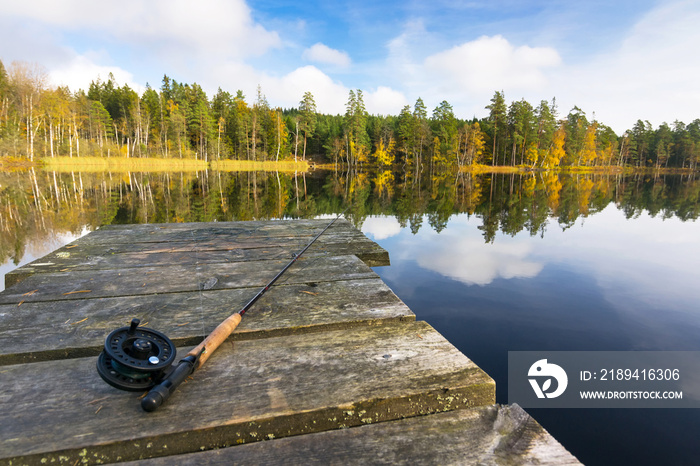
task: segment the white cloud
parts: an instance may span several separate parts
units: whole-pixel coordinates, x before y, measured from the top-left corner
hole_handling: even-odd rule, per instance
[[[308,65],[296,69],[285,75],[278,77],[257,73],[251,68],[246,72],[239,71],[234,74],[230,74],[231,85],[240,85],[242,79],[246,81],[250,87],[246,94],[252,96],[255,88],[260,84],[264,93],[273,105],[285,107],[297,107],[305,92],[311,92],[316,103],[317,109],[320,113],[333,114],[344,114],[350,89],[314,66]],[[403,106],[409,103],[403,94],[387,87],[380,86],[376,90],[364,93],[364,100],[367,111],[373,114],[398,114]]]
[[[447,100],[453,107],[457,115],[463,118],[474,116],[481,117],[487,114],[485,108],[495,91],[505,90],[507,99],[534,98],[535,105],[542,98],[552,98],[550,77],[553,71],[562,68],[562,60],[558,51],[552,47],[534,47],[527,45],[515,45],[501,35],[485,36],[440,50],[439,34],[427,31],[421,21],[411,21],[405,25],[401,33],[387,43],[387,55],[385,75],[398,77],[396,81],[389,81],[389,85],[414,99],[422,97],[429,110],[443,100]]]
[[[252,103],[255,98],[258,84],[270,104],[274,107],[290,108],[298,106],[305,92],[312,92],[318,112],[329,114],[344,114],[349,89],[314,66],[310,65],[297,68],[288,73],[281,76],[277,76],[265,73],[241,61],[231,61],[212,68],[205,80],[200,83],[209,95],[219,87],[233,93],[237,90],[242,90],[248,103]]]
[[[87,0],[67,0],[60,2],[41,0],[28,0],[23,2],[0,2],[0,57],[42,63],[48,68],[54,82],[68,85],[74,90],[84,86],[100,74],[104,79],[111,70],[117,79],[132,84],[133,80],[141,81],[141,86],[155,78],[159,81],[164,73],[180,81],[200,83],[211,91],[225,84],[228,80],[212,83],[210,77],[223,68],[251,70],[243,61],[250,58],[260,56],[283,45],[278,34],[265,28],[253,20],[251,11],[244,0],[206,0],[199,2],[184,0],[156,0],[142,1],[128,0],[119,6],[105,10],[104,5]],[[31,45],[25,47],[22,38],[12,33],[14,29],[2,26],[20,24],[19,30],[39,30],[42,40],[30,39]],[[79,76],[80,71],[93,74]],[[21,53],[14,50],[23,47]],[[234,83],[234,89],[242,87]]]
[[[556,93],[572,105],[576,104],[590,113],[595,110],[597,119],[611,126],[620,134],[626,129],[630,129],[637,119],[649,120],[655,128],[664,121],[671,123],[677,119],[688,122],[700,117],[700,89],[697,84],[697,78],[700,74],[700,63],[696,52],[700,47],[700,6],[698,2],[680,1],[663,5],[650,11],[638,21],[619,45],[587,62],[564,68],[557,81]]]
[[[398,115],[403,107],[409,103],[404,94],[400,92],[385,86],[380,86],[375,90],[365,94],[364,100],[367,111],[371,114],[388,115]]]
[[[426,43],[431,42],[430,35],[426,30],[422,21],[415,20],[407,23],[404,27],[402,33],[388,42],[386,47],[388,53],[384,69],[379,71],[381,75],[398,77],[400,78],[394,85],[411,94],[412,99],[422,96],[424,99],[435,93],[435,84],[430,82],[430,74],[426,73],[421,52]],[[435,102],[442,100],[436,97]]]
[[[349,90],[338,82],[334,81],[327,75],[314,66],[306,66],[297,69],[280,78],[268,77],[264,79],[264,89],[269,89],[268,95],[276,102],[285,102],[289,106],[297,107],[305,92],[312,92],[318,111],[322,113],[341,114],[345,113],[345,106]]]
[[[67,85],[73,91],[80,89],[87,90],[91,82],[99,79],[103,81],[107,80],[110,73],[114,76],[116,83],[120,86],[126,84],[140,94],[146,89],[134,80],[132,73],[115,66],[104,66],[96,64],[89,58],[85,56],[76,56],[69,62],[58,66],[52,69],[49,73],[49,79],[52,85],[57,86]]]
[[[492,37],[483,36],[476,40],[468,42],[428,57],[425,61],[425,71],[440,79],[443,87],[450,88],[451,92],[458,91],[472,93],[492,92],[499,89],[543,90],[548,82],[544,69],[558,66],[561,62],[559,55],[553,48],[545,47],[514,46],[501,35]]]
[[[239,58],[262,55],[271,48],[282,46],[277,32],[267,30],[253,21],[250,10],[243,0],[212,0],[194,3],[188,0],[157,0],[141,4],[145,10],[137,18],[129,17],[132,24],[121,31],[121,36],[126,38],[126,34],[135,38],[137,43],[152,36],[162,41],[160,45],[174,51],[190,48],[194,45],[198,53],[204,54],[208,57],[231,58]],[[171,39],[175,44],[168,43]]]
[[[585,228],[570,228],[564,232],[552,229],[545,234],[547,241],[536,254],[548,262],[566,260],[574,263],[577,268],[585,268],[591,271],[604,295],[610,297],[611,302],[624,303],[633,311],[636,302],[641,301],[661,309],[696,313],[696,305],[700,292],[697,286],[697,259],[700,255],[700,245],[697,240],[697,225],[693,222],[685,222],[675,217],[664,219],[652,217],[645,211],[632,221],[624,219],[624,212],[618,209],[614,204],[610,204],[602,211],[585,219]],[[683,294],[669,296],[669,291],[676,288],[686,290]],[[672,266],[667,263],[670,256],[676,258]],[[626,299],[619,299],[619,295],[626,295]],[[639,250],[645,250],[645,254],[640,255]]]
[[[421,22],[407,22],[403,31],[387,44],[386,72],[401,77],[398,81],[386,83],[412,97],[422,96],[429,108],[447,99],[460,117],[486,116],[485,107],[495,91],[503,90],[508,102],[525,98],[535,106],[542,99],[557,98],[559,114],[563,118],[575,104],[583,109],[587,114],[610,126],[619,134],[632,127],[636,119],[649,120],[655,128],[664,121],[672,123],[676,118],[688,123],[700,116],[700,90],[696,82],[700,72],[700,63],[694,50],[700,49],[700,3],[681,0],[667,2],[650,10],[635,23],[617,44],[611,42],[606,49],[585,54],[582,62],[567,54],[565,60],[557,49],[558,41],[542,47],[515,44],[500,35],[486,36],[421,56],[426,43],[433,44],[438,34],[426,31]]]
[[[317,43],[312,46],[303,52],[302,57],[305,60],[323,64],[327,64],[345,68],[350,66],[351,60],[349,56],[346,52],[333,49],[321,43]]]
[[[258,56],[270,48],[280,46],[281,42],[277,33],[268,31],[253,21],[250,9],[243,0],[204,0],[196,3],[186,0],[166,0],[128,1],[117,7],[106,9],[101,3],[88,0],[66,0],[59,2],[48,0],[35,0],[19,2],[0,2],[0,14],[76,31],[90,31],[94,34],[107,35],[129,43],[145,52],[157,50],[183,54],[196,51],[207,56],[232,57]]]

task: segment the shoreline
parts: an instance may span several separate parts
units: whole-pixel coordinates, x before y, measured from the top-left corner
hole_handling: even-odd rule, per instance
[[[256,171],[305,172],[320,170],[348,169],[345,164],[317,163],[304,160],[261,161],[243,160],[220,160],[208,161],[193,159],[171,159],[149,157],[143,158],[111,157],[75,157],[60,156],[51,158],[42,158],[32,161],[24,158],[10,157],[0,157],[0,171],[5,172],[24,171],[38,168],[61,172],[71,172],[75,171],[88,172],[191,172],[208,170],[237,172]],[[532,168],[527,166],[495,166],[475,164],[459,167],[457,171],[474,174],[503,173],[520,174],[548,172],[558,173],[593,174],[608,174],[612,175],[623,174],[675,175],[691,174],[697,171],[688,168],[622,167],[615,165],[611,166],[581,167]],[[363,169],[376,170],[377,166],[367,165]]]

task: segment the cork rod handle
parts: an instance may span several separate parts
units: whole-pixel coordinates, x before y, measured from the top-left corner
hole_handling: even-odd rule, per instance
[[[198,345],[189,352],[187,356],[199,356],[197,366],[198,369],[203,364],[204,364],[215,350],[230,336],[241,321],[242,317],[240,313],[236,312],[222,322]]]

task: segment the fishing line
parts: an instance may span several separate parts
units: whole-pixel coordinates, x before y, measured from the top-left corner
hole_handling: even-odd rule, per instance
[[[206,336],[205,322],[204,318],[203,305],[203,289],[204,285],[200,278],[200,274],[198,249],[198,241],[195,236],[194,229],[190,231],[194,244],[195,266],[195,279],[197,280],[199,292],[199,316],[202,328],[202,338],[204,339]]]

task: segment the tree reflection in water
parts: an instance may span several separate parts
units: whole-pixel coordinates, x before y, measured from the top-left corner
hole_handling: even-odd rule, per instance
[[[571,174],[548,172],[530,172],[522,174],[478,174],[450,171],[425,171],[418,173],[408,168],[400,171],[316,171],[308,173],[194,171],[190,172],[117,173],[61,172],[34,170],[0,174],[0,258],[3,263],[19,264],[29,245],[61,243],[55,238],[71,238],[106,224],[229,221],[257,219],[306,218],[341,212],[351,205],[349,217],[358,228],[371,215],[395,216],[401,226],[409,226],[414,233],[426,226],[440,232],[454,214],[465,213],[480,217],[484,241],[493,242],[498,231],[512,235],[524,230],[533,235],[544,235],[548,224],[554,222],[567,229],[579,218],[593,215],[613,202],[629,219],[647,210],[652,216],[677,217],[683,220],[696,219],[700,210],[700,183],[694,175],[637,175]]]

